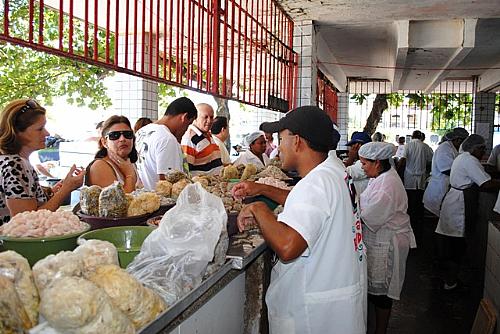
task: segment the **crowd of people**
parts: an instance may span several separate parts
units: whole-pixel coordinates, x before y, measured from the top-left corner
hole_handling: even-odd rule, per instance
[[[341,161],[335,152],[340,136],[329,117],[320,108],[308,106],[294,109],[277,122],[263,123],[259,129],[246,137],[247,150],[233,164],[253,164],[261,169],[269,164],[270,156],[279,156],[284,170],[297,172],[301,179],[291,191],[244,180],[233,187],[233,195],[238,198],[263,195],[284,206],[283,212],[277,216],[262,202],[255,202],[244,207],[238,216],[238,227],[242,232],[249,223],[258,225],[268,245],[277,255],[266,299],[272,333],[328,333],[371,333],[386,333],[393,300],[398,300],[402,291],[409,251],[420,242],[423,207],[440,218],[436,231],[440,241],[440,253],[446,272],[442,288],[449,290],[457,287],[460,264],[466,245],[466,237],[474,232],[472,222],[477,205],[477,189],[482,188],[499,189],[500,182],[491,178],[480,163],[486,148],[484,138],[457,127],[445,135],[435,152],[424,142],[426,136],[420,131],[414,131],[410,142],[399,141],[399,147],[385,142],[382,133],[354,132],[346,145],[349,149],[347,160]],[[204,103],[196,105],[188,98],[182,97],[173,101],[159,120],[139,119],[133,128],[125,116],[112,116],[102,123],[95,159],[84,169],[73,165],[65,178],[48,193],[40,185],[37,174],[27,159],[32,152],[44,148],[46,135],[46,110],[36,101],[29,99],[16,100],[6,106],[0,117],[0,224],[21,211],[44,209],[56,210],[70,193],[84,184],[104,187],[119,181],[127,193],[140,188],[154,190],[157,182],[173,169],[194,175],[219,173],[222,167],[231,163],[225,143],[229,135],[229,126],[227,117],[215,117],[213,107]],[[487,163],[497,167],[500,149],[495,148]],[[279,133],[279,146],[273,143],[273,133]]]

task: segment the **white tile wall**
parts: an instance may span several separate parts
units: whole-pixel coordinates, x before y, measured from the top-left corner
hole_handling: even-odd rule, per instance
[[[484,297],[490,300],[496,308],[497,322],[496,334],[500,334],[500,327],[498,319],[500,318],[500,223],[495,226],[490,222],[488,230],[488,240],[486,262],[484,292]]]

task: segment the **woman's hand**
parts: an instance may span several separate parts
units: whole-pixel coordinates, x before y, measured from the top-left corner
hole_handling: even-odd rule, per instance
[[[108,156],[110,160],[114,163],[120,172],[124,177],[124,178],[131,177],[135,178],[136,174],[135,169],[133,163],[130,162],[130,159],[124,159],[120,157],[115,153],[108,150]]]
[[[64,189],[70,192],[80,187],[83,183],[83,179],[85,174],[85,170],[81,167],[77,167],[73,164],[68,173],[62,182],[62,184],[59,190],[63,190]]]

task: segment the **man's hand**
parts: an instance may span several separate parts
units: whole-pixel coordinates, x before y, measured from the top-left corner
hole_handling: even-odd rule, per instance
[[[261,184],[249,181],[244,181],[237,184],[232,188],[231,192],[234,198],[239,199],[243,199],[247,197],[249,197],[256,196],[261,194]]]
[[[246,227],[258,225],[254,215],[253,210],[258,202],[254,202],[254,203],[244,206],[238,215],[237,220],[237,224],[239,232],[242,232],[248,228]]]

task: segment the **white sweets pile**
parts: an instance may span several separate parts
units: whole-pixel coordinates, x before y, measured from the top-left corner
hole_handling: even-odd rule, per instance
[[[88,225],[85,223],[80,221],[77,216],[70,212],[53,212],[43,209],[36,211],[28,211],[16,214],[9,222],[0,227],[0,235],[12,237],[47,237],[64,235],[79,232],[85,230]]]

